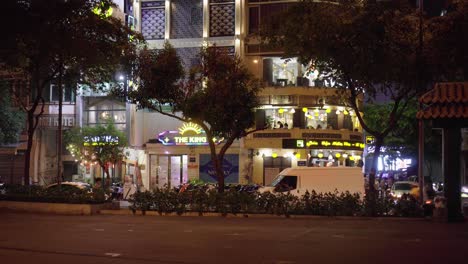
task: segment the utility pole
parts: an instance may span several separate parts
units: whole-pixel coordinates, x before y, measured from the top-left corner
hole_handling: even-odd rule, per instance
[[[424,165],[423,167],[424,159],[424,123],[422,118],[418,120],[418,172],[419,190],[420,202],[422,206],[424,203]],[[422,86],[423,84],[422,77],[423,71],[423,62],[422,58],[423,40],[423,0],[419,0],[419,11],[418,9],[419,17],[419,29],[418,60],[418,85],[417,89],[418,91],[417,96],[419,98],[424,90]],[[418,111],[422,111],[422,103],[418,102]]]

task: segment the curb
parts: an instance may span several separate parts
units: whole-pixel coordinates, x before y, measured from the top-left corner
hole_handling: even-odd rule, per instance
[[[201,215],[197,212],[187,212],[181,215],[177,215],[176,213],[166,213],[160,214],[155,211],[146,211],[144,215],[141,210],[136,210],[134,214],[130,209],[122,209],[118,210],[100,210],[97,214],[106,215],[135,215],[146,216],[169,217],[213,217],[236,218],[263,218],[294,219],[323,219],[342,220],[387,221],[430,221],[437,222],[433,219],[429,218],[425,218],[393,217],[376,217],[354,216],[331,216],[309,215],[290,215],[290,216],[270,214],[239,214],[235,215],[231,214],[224,215],[221,213],[206,212]]]

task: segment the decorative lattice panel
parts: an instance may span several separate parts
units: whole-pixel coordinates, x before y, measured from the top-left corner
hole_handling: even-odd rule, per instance
[[[200,49],[199,47],[196,47],[192,48],[178,48],[176,49],[177,55],[181,58],[184,68],[185,72],[189,72],[190,68],[191,68],[199,64],[199,55]]]
[[[178,38],[201,38],[203,31],[203,5],[202,0],[179,0],[171,2],[171,38],[177,39]]]
[[[141,20],[142,34],[145,39],[164,39],[165,31],[165,11],[164,7],[163,2],[155,1],[157,2],[146,2],[143,9],[142,5],[141,16]]]
[[[214,37],[225,36],[234,36],[235,32],[235,4],[211,4],[210,7],[210,36]]]

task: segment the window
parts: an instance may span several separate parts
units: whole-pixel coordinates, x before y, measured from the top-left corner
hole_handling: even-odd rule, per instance
[[[108,119],[112,119],[117,129],[124,131],[126,127],[126,108],[125,103],[118,101],[108,97],[87,97],[84,101],[83,125],[88,126],[93,126],[97,125],[106,124]]]
[[[249,34],[257,33],[263,22],[265,24],[272,20],[274,22],[278,22],[282,20],[279,16],[281,12],[285,11],[291,3],[278,3],[276,4],[253,5],[249,7]]]
[[[297,188],[297,176],[284,176],[281,180],[275,187],[275,191],[278,192],[287,192],[293,190]]]
[[[59,92],[58,85],[54,84],[51,84],[50,87],[48,96],[44,96],[45,100],[49,102],[58,102],[59,100]],[[75,90],[73,89],[69,86],[65,86],[63,89],[63,95],[62,102],[75,102]]]

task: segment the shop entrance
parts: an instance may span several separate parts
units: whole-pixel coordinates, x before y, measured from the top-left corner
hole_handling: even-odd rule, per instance
[[[180,186],[181,184],[186,183],[188,178],[187,171],[187,155],[150,155],[150,164],[151,168],[150,175],[150,184],[151,188],[160,188],[167,187],[171,188]]]

